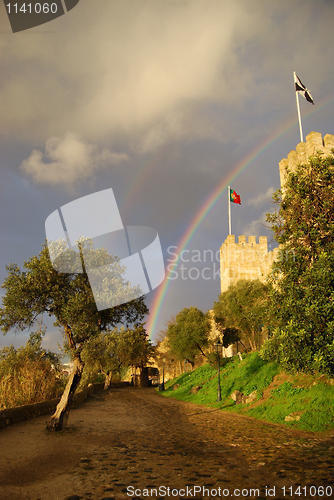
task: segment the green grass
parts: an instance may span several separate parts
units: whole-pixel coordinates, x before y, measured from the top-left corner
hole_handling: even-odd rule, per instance
[[[271,392],[269,396],[252,408],[252,404],[244,405],[236,405],[230,396],[233,391],[238,390],[247,395],[257,390],[257,400],[261,399],[265,390],[272,382],[276,375],[283,374],[276,363],[264,361],[256,352],[244,356],[244,360],[240,361],[238,357],[223,359],[221,369],[221,402],[217,402],[217,369],[207,364],[200,367],[192,372],[185,373],[165,384],[166,390],[161,393],[164,397],[171,397],[182,400],[218,408],[228,411],[246,414],[259,419],[282,424],[299,429],[318,432],[334,429],[334,387],[323,382],[318,382],[317,376],[303,376],[302,387],[298,376],[285,376],[283,383],[277,382],[277,386]],[[295,412],[300,412],[300,421],[285,422],[285,416]],[[202,386],[196,394],[190,394],[193,386]],[[174,384],[180,384],[177,389],[173,390]]]
[[[279,423],[284,423],[289,426],[304,430],[313,431],[322,431],[334,429],[334,391],[333,387],[323,383],[307,388],[294,387],[291,382],[285,382],[271,393],[270,397],[265,404],[248,411],[248,415]],[[294,412],[301,412],[301,417],[299,421],[286,423],[284,420],[285,416]]]

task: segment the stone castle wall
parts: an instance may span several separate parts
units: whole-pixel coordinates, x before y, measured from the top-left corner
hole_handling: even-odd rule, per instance
[[[239,236],[237,244],[234,235],[228,235],[220,250],[221,291],[222,292],[226,291],[230,285],[241,279],[260,279],[263,283],[270,272],[272,264],[278,255],[278,248],[268,252],[267,237],[263,236],[259,237],[259,243],[256,243],[256,236],[248,236],[248,243],[245,236]]]
[[[308,158],[313,155],[318,151],[322,152],[327,156],[331,154],[331,149],[334,148],[334,135],[326,134],[323,139],[321,133],[312,131],[306,136],[306,142],[301,142],[296,146],[296,150],[292,150],[288,155],[287,158],[282,159],[279,163],[281,189],[283,189],[286,176],[286,170],[287,166],[292,171],[296,168],[298,164],[304,164],[308,162]]]
[[[264,282],[270,272],[273,261],[278,258],[278,248],[268,252],[267,237],[260,237],[257,244],[255,236],[249,236],[247,243],[246,236],[239,236],[238,243],[235,243],[235,235],[229,235],[221,247],[220,252],[221,292],[226,291],[230,284],[234,283],[240,279],[259,279]],[[282,159],[279,163],[281,189],[284,189],[284,184],[286,176],[286,169],[293,171],[298,165],[307,163],[310,156],[314,155],[318,150],[326,155],[330,155],[331,151],[334,147],[334,135],[327,134],[322,138],[322,133],[311,131],[306,138],[306,142],[301,142],[296,146],[296,150],[292,150],[286,158]]]

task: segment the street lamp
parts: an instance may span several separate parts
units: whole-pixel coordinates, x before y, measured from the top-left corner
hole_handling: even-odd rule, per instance
[[[167,357],[163,356],[163,361],[162,359],[163,363],[163,379],[162,388],[163,392],[165,390],[164,381],[165,381],[164,378],[164,370],[166,359],[166,358]]]
[[[217,402],[220,402],[221,400],[221,396],[220,377],[220,353],[222,352],[222,348],[223,346],[219,338],[217,342],[215,345],[217,355],[218,363],[218,385],[217,398]]]

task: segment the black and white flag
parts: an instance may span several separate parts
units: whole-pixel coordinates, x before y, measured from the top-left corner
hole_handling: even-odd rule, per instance
[[[295,88],[296,92],[298,92],[305,97],[307,101],[313,104],[314,104],[314,102],[309,90],[304,86],[296,74],[294,72]]]

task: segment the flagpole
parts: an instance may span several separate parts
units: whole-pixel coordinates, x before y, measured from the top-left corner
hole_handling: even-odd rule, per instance
[[[305,142],[303,140],[303,133],[302,128],[300,111],[299,100],[299,99],[298,93],[295,88],[296,99],[297,109],[297,110],[299,125],[301,142]],[[296,74],[294,71],[294,82],[296,85]]]
[[[231,235],[231,217],[230,200],[230,186],[228,186],[228,208],[229,224],[229,235]]]

